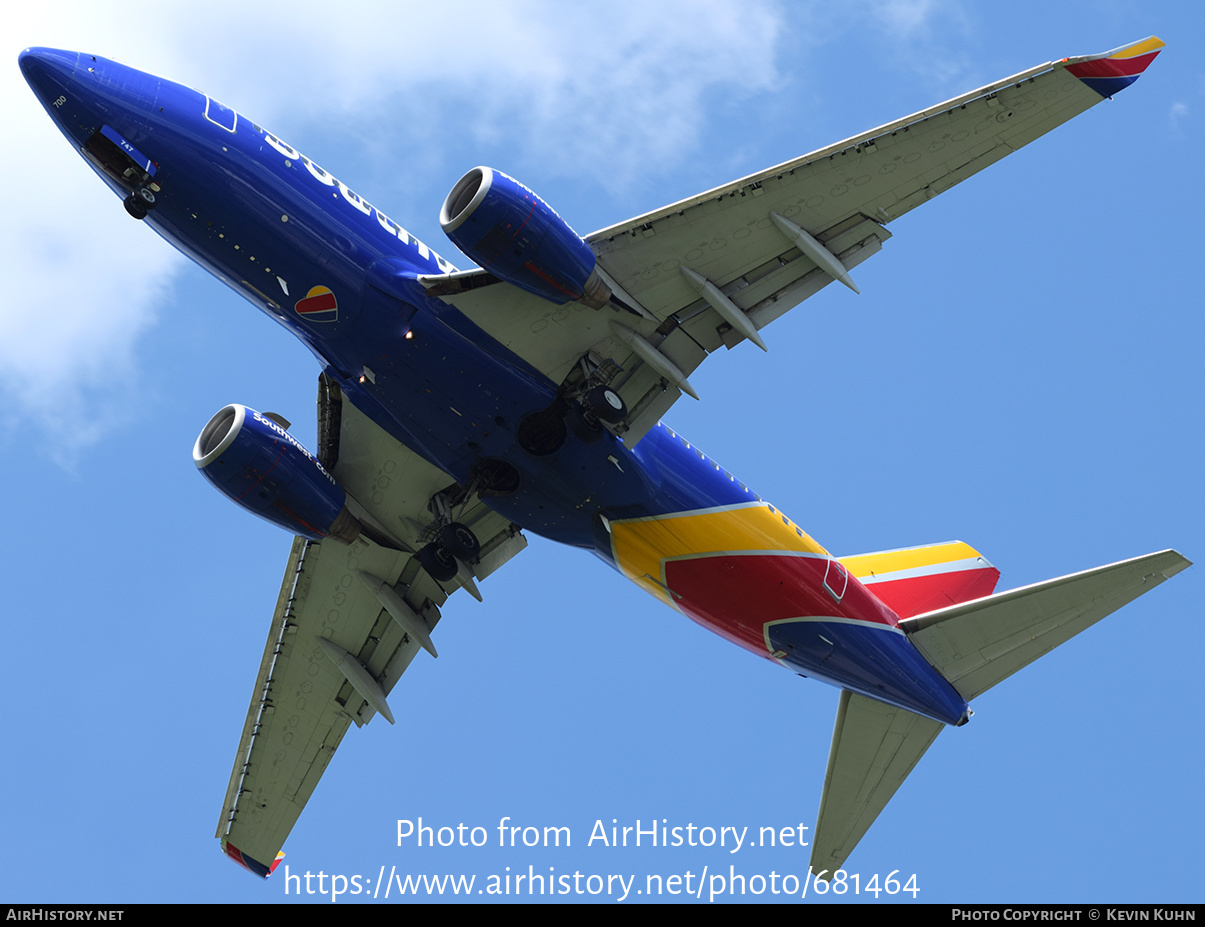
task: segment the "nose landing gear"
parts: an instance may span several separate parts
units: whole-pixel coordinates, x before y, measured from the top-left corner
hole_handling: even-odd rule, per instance
[[[150,210],[156,206],[156,196],[148,187],[140,187],[125,198],[123,204],[128,214],[137,219],[144,219]]]
[[[117,181],[127,190],[131,191],[122,202],[126,210],[135,219],[143,220],[156,203],[156,194],[160,189],[156,177],[159,168],[158,164],[147,157],[126,138],[109,125],[103,125],[92,134],[83,145],[82,153],[103,173]]]

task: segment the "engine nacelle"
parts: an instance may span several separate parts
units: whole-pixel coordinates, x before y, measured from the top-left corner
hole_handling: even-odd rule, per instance
[[[558,304],[577,300],[596,309],[604,307],[612,294],[595,269],[596,258],[592,250],[553,209],[531,190],[502,172],[478,166],[464,175],[453,187],[441,208],[440,225],[456,246],[480,266],[513,285]]]
[[[315,540],[330,536],[348,543],[358,536],[361,526],[346,508],[346,492],[309,452],[280,425],[260,413],[241,405],[231,404],[219,411],[202,430],[194,447],[193,458],[198,469],[218,490],[247,510],[297,535]]]

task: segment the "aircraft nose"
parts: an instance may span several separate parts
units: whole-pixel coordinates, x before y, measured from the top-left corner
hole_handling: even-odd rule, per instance
[[[57,98],[72,80],[78,65],[80,53],[56,49],[40,48],[25,48],[19,55],[19,65],[26,80],[38,96],[44,100]]]

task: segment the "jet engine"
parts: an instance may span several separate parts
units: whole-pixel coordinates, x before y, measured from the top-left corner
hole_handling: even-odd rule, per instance
[[[197,468],[219,491],[249,511],[297,535],[316,541],[329,536],[348,544],[357,538],[361,525],[346,507],[346,492],[323,467],[285,428],[265,415],[238,404],[230,404],[214,415],[200,433],[192,454]]]
[[[612,293],[595,269],[596,257],[587,243],[538,195],[506,174],[487,167],[476,167],[464,175],[453,187],[441,208],[440,225],[455,245],[481,267],[517,287],[558,304],[579,300],[594,309],[605,306]]]

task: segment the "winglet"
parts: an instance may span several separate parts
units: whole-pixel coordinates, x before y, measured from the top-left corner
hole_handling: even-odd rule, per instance
[[[267,866],[244,854],[236,847],[224,838],[221,838],[221,849],[231,859],[250,872],[264,879],[271,875],[285,855],[283,851],[278,852],[271,865]]]
[[[1062,63],[1068,72],[1104,97],[1110,97],[1132,84],[1146,69],[1165,45],[1159,38],[1152,36],[1138,42],[1099,55],[1064,59]]]

